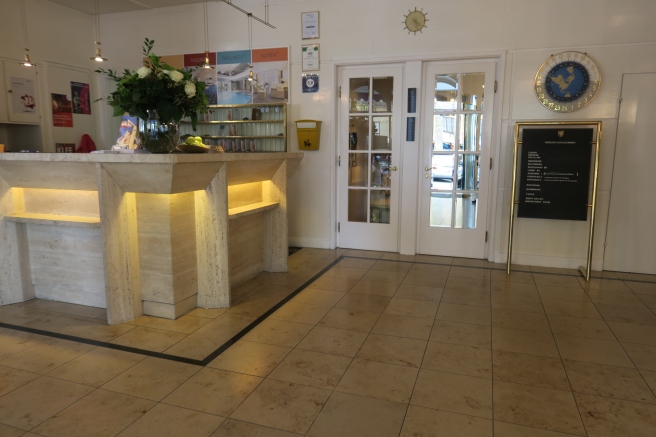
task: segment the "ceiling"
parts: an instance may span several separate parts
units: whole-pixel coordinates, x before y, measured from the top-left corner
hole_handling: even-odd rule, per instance
[[[141,10],[146,10],[165,7],[187,5],[191,4],[202,3],[202,0],[99,0],[99,9],[101,14],[136,11]],[[50,0],[50,1],[75,10],[92,15],[95,15],[95,1],[83,0]]]

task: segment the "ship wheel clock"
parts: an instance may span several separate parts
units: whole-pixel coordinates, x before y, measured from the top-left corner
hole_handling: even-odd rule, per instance
[[[555,112],[574,112],[588,105],[596,95],[601,85],[601,76],[598,68],[594,61],[585,53],[568,51],[553,55],[543,63],[536,74],[534,82],[536,97],[545,108]]]
[[[421,32],[426,26],[426,22],[429,21],[426,17],[427,13],[423,13],[423,9],[417,10],[417,8],[413,11],[409,11],[408,15],[405,15],[405,19],[403,23],[405,24],[405,29],[408,30],[408,34],[413,33],[416,35],[417,32]]]

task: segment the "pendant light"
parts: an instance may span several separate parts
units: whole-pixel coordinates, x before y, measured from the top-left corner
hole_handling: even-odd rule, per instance
[[[208,69],[214,69],[210,62],[209,53],[209,36],[208,15],[207,0],[203,0],[204,16],[204,20],[205,54],[205,61],[201,68]]]
[[[95,24],[96,36],[95,40],[96,48],[96,55],[90,58],[98,62],[103,62],[108,60],[102,57],[100,45],[101,45],[100,38],[100,25],[99,4],[99,0],[95,0]]]
[[[36,65],[31,62],[29,55],[29,46],[28,39],[27,24],[25,6],[25,0],[21,0],[21,15],[23,28],[25,47],[24,62],[21,62],[20,65],[26,67],[32,67]]]

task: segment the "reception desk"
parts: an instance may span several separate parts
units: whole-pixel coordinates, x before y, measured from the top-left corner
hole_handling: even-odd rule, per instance
[[[122,154],[5,154],[0,154],[0,305],[22,302],[35,297],[106,308],[110,324],[129,321],[143,314],[174,319],[197,307],[218,308],[230,306],[230,286],[248,279],[261,271],[286,272],[288,247],[286,185],[302,158],[303,153],[130,155]]]

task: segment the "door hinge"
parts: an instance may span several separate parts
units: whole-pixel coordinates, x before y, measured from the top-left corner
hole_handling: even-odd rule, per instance
[[[498,87],[498,83],[495,79],[494,86],[494,93],[497,93]]]
[[[341,165],[341,156],[338,156],[338,167],[342,166]]]
[[[338,93],[338,97],[341,98],[341,91],[342,87],[340,86],[339,85]]]
[[[486,230],[485,237],[485,241],[487,244],[488,240],[488,233]]]
[[[338,222],[337,227],[337,232],[340,232],[341,230],[341,224],[342,223]]]
[[[491,170],[493,166],[493,160],[494,159],[490,158],[490,162],[489,169]]]

